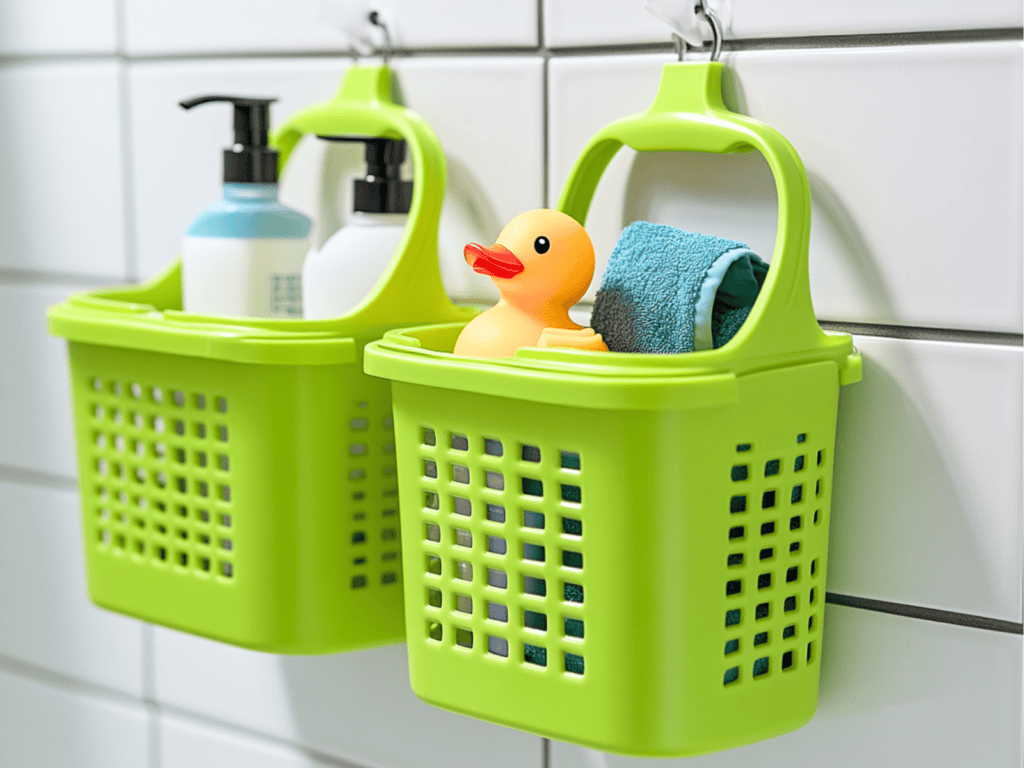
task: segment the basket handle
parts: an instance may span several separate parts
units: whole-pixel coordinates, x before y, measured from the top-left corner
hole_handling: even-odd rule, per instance
[[[408,225],[394,255],[374,288],[360,304],[344,317],[346,329],[353,324],[364,326],[392,325],[411,322],[451,322],[468,319],[465,311],[452,304],[443,288],[438,261],[438,229],[446,177],[446,166],[443,151],[432,129],[419,115],[395,103],[392,97],[392,72],[385,65],[349,68],[335,99],[303,109],[291,117],[275,132],[270,142],[278,151],[282,170],[300,139],[307,134],[330,135],[342,134],[401,139],[407,141],[413,165],[414,184]]]
[[[810,222],[810,192],[805,170],[797,152],[780,133],[759,121],[730,111],[722,101],[722,66],[719,62],[666,63],[654,102],[647,111],[612,122],[599,131],[586,146],[567,179],[557,208],[584,224],[597,185],[604,170],[623,144],[637,151],[694,151],[727,153],[757,150],[765,157],[776,182],[778,197],[778,230],[769,274],[747,321],[733,339],[721,349],[699,354],[718,357],[734,355],[742,348],[744,357],[770,356],[827,345],[826,338],[817,323],[811,303],[807,263]]]

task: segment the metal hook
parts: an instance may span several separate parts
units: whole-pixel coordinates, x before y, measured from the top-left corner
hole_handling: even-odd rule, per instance
[[[387,26],[381,19],[378,11],[373,11],[368,14],[368,19],[371,24],[380,28],[383,33],[385,42],[381,52],[383,58],[383,62],[386,66],[393,53],[392,41]]]
[[[678,57],[678,61],[681,62],[684,60],[684,53],[686,49],[686,43],[680,35],[673,33],[672,36]]]
[[[711,61],[716,62],[720,59],[724,34],[721,23],[717,16],[710,7],[707,0],[697,0],[696,10],[705,17],[711,26],[713,35]]]

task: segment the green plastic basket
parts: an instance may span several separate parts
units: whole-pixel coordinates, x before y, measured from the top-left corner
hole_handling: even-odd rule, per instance
[[[668,64],[656,102],[646,113],[610,124],[590,142],[569,177],[559,207],[582,222],[601,173],[624,142],[637,150],[761,151],[774,171],[779,193],[779,233],[770,273],[751,315],[736,337],[720,349],[681,355],[637,355],[529,348],[506,360],[466,359],[449,354],[463,324],[393,331],[366,349],[366,371],[392,380],[401,499],[407,640],[413,691],[430,703],[483,719],[606,751],[647,756],[695,756],[792,731],[810,719],[817,703],[838,388],[860,378],[860,360],[848,336],[825,336],[813,316],[807,277],[810,190],[798,155],[777,132],[722,106],[720,64]]]
[[[252,320],[198,316],[182,312],[179,264],[148,284],[76,295],[49,311],[50,332],[68,339],[68,346],[89,589],[94,602],[109,609],[199,635],[258,650],[286,653],[325,653],[400,641],[404,638],[397,491],[389,383],[362,373],[362,347],[391,328],[416,322],[450,322],[467,317],[444,296],[437,263],[437,232],[445,175],[444,156],[433,132],[419,117],[392,102],[389,70],[369,67],[350,70],[336,99],[294,115],[274,138],[283,162],[304,133],[404,137],[411,149],[415,184],[409,226],[388,270],[366,301],[344,318],[324,321]]]

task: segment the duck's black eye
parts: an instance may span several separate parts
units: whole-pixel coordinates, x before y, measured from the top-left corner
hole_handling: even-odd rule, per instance
[[[550,246],[549,240],[545,237],[541,236],[536,239],[534,245],[535,251],[540,254],[544,254],[549,250]]]

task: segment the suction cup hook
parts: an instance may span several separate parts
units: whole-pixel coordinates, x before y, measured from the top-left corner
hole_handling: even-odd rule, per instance
[[[384,45],[381,51],[384,65],[387,65],[391,58],[393,53],[393,48],[390,34],[386,25],[381,19],[378,11],[371,11],[368,16],[369,22],[375,26],[379,27],[382,31],[384,36]]]

